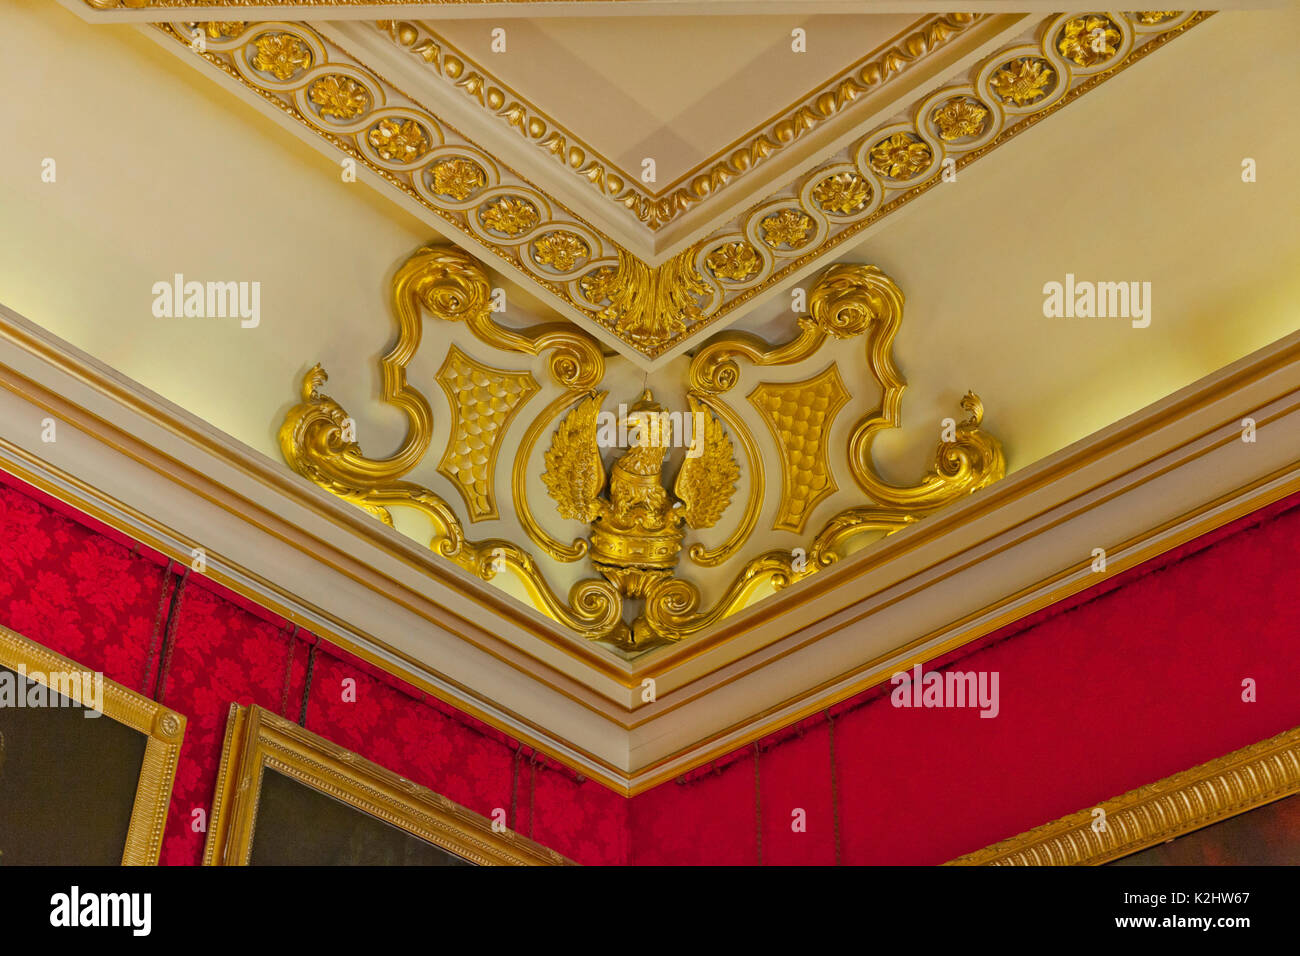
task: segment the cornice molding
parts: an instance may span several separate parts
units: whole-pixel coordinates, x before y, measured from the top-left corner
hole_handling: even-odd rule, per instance
[[[574,641],[535,615],[448,568],[446,585],[430,583],[438,563],[401,537],[7,312],[0,324],[0,401],[11,439],[0,443],[2,468],[185,564],[196,543],[208,548],[210,577],[621,792],[645,789],[887,679],[896,669],[930,659],[1099,581],[1086,567],[1098,540],[1109,542],[1108,576],[1299,489],[1300,472],[1293,455],[1300,429],[1300,332],[975,495],[741,615],[714,636],[625,666]],[[58,444],[41,444],[39,422],[49,414],[61,421]],[[1242,444],[1239,423],[1248,414],[1258,421],[1258,443]],[[658,681],[658,701],[642,705],[638,691],[646,676]],[[869,619],[871,638],[858,630]]]
[[[394,20],[378,21],[375,27],[391,42],[420,61],[430,75],[477,104],[493,121],[507,126],[648,230],[657,231],[691,208],[712,202],[729,186],[751,174],[772,157],[806,142],[809,134],[832,118],[853,115],[866,101],[865,94],[878,92],[986,17],[977,13],[930,14],[914,23],[783,110],[757,124],[753,132],[732,143],[658,190],[646,190],[635,173],[624,170],[479,64],[426,23]]]
[[[806,16],[818,14],[903,13],[927,14],[933,12],[931,0],[879,0],[864,11],[864,0],[59,0],[89,20],[104,22],[138,22],[157,19],[161,14],[188,13],[206,17],[218,12],[227,15],[256,15],[256,20],[286,17],[309,21],[379,18],[384,16],[425,17],[444,19],[499,19],[561,17],[674,16],[734,16],[777,15]],[[1055,11],[1052,0],[970,0],[967,6],[992,12]],[[1268,5],[1257,0],[1224,0],[1219,9],[1256,9]]]
[[[327,153],[345,156],[381,184],[381,188],[502,271],[541,292],[546,300],[646,369],[657,367],[779,285],[806,273],[847,242],[967,166],[1211,16],[1200,11],[1161,16],[1112,12],[1052,16],[910,105],[904,115],[849,143],[811,169],[801,170],[769,194],[659,264],[637,254],[525,176],[492,158],[488,152],[307,23],[206,24],[196,38],[184,24],[155,24],[154,33],[192,62],[204,65]],[[1081,52],[1066,33],[1085,17],[1101,18],[1109,32],[1103,53]],[[564,244],[564,256],[551,254],[544,245]]]
[[[770,343],[750,333],[724,332],[707,339],[681,374],[689,413],[667,411],[644,390],[641,412],[620,412],[620,437],[608,438],[597,422],[605,396],[621,385],[594,339],[568,323],[504,326],[492,316],[490,280],[481,265],[456,247],[435,245],[418,249],[397,271],[390,294],[399,338],[380,362],[384,401],[405,416],[406,434],[399,448],[382,460],[364,456],[357,420],[323,390],[327,373],[316,364],[301,381],[301,401],[288,412],[278,432],[282,454],[294,471],[392,527],[395,511],[418,512],[432,523],[431,552],[488,582],[507,574],[523,588],[531,604],[575,634],[628,656],[700,635],[751,603],[765,589],[781,590],[840,562],[872,535],[893,533],[1002,478],[1006,463],[1000,442],[982,428],[983,404],[970,392],[960,403],[967,415],[938,441],[932,460],[914,485],[893,485],[879,475],[872,448],[879,433],[900,427],[906,382],[893,361],[893,342],[903,320],[903,293],[874,266],[839,264],[826,271],[808,290],[808,314],[795,319],[783,341]],[[531,421],[511,467],[514,518],[527,535],[472,539],[466,526],[482,516],[470,506],[466,521],[443,496],[415,477],[433,442],[434,410],[406,372],[421,350],[426,322],[463,325],[505,370],[476,363],[469,370],[483,382],[527,381],[512,395],[472,385],[468,394],[491,425],[491,446],[504,439],[509,419],[539,387],[522,364],[545,357],[548,404]],[[497,482],[495,454],[483,455],[483,425],[464,422],[453,389],[446,389],[453,418],[445,432],[443,460],[473,461],[487,500]],[[749,395],[768,431],[783,481],[770,481],[758,442],[727,396],[748,375],[767,369],[805,373],[821,369],[807,381],[753,383]],[[681,554],[686,534],[716,526],[730,529],[725,543],[710,550],[698,540],[685,548],[690,562],[710,568],[730,564],[729,584],[706,600]],[[832,471],[849,472],[858,488],[809,538],[801,535],[816,505],[836,492]],[[562,541],[542,528],[529,501],[526,475],[542,461],[548,519],[567,521]],[[788,549],[752,539],[758,514],[775,494],[778,514],[772,529],[798,535]],[[828,447],[833,418],[853,398],[857,423],[844,441]],[[558,566],[576,560],[587,574],[562,595],[551,582]],[[848,392],[839,371],[849,351],[860,351],[866,374]],[[670,463],[671,443],[689,430],[693,451]],[[643,443],[628,432],[652,408]],[[749,487],[742,510],[730,507],[741,481]],[[554,428],[549,450],[537,456],[537,438]],[[454,346],[441,360],[466,364],[464,355]],[[621,452],[606,475],[604,452]],[[619,392],[624,410],[635,395]]]

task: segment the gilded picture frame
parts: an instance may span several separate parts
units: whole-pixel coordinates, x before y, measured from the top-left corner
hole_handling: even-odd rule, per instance
[[[490,820],[343,748],[261,707],[231,705],[203,860],[204,865],[250,865],[265,771],[274,771],[412,835],[473,865],[574,865],[554,851],[508,830],[495,830]]]
[[[945,865],[1099,865],[1120,859],[1285,798],[1300,793],[1300,726],[1268,739],[1104,801],[1095,808],[1084,809],[953,860]]]
[[[0,665],[73,700],[80,706],[97,709],[106,717],[145,736],[144,752],[121,861],[122,865],[157,865],[186,724],[184,716],[59,654],[0,624]],[[96,687],[94,695],[85,694],[85,688]]]

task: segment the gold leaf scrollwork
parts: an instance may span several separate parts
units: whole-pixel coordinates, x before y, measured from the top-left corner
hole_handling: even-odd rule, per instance
[[[710,549],[701,542],[692,543],[687,554],[696,564],[706,567],[718,566],[737,552],[748,539],[756,526],[765,488],[760,453],[753,438],[736,413],[725,401],[717,397],[708,397],[693,390],[688,396],[693,408],[700,407],[710,410],[740,443],[745,457],[745,464],[741,473],[748,476],[749,490],[742,515],[729,536],[720,544]]]
[[[589,312],[598,322],[614,330],[629,341],[651,348],[660,349],[668,346],[705,315],[707,302],[712,296],[712,290],[695,268],[693,260],[696,251],[692,248],[653,268],[620,250],[618,267],[603,266],[584,277],[579,286],[594,308]]]
[[[527,497],[527,463],[531,461],[537,442],[544,431],[553,423],[557,416],[576,401],[573,393],[567,391],[553,401],[530,425],[521,442],[515,465],[512,471],[512,495],[516,516],[529,537],[552,557],[563,562],[572,562],[586,555],[588,548],[587,540],[578,537],[567,545],[550,534],[540,525],[533,513]]]
[[[881,429],[899,427],[901,399],[906,383],[892,361],[892,344],[902,316],[903,295],[895,283],[873,266],[838,265],[824,272],[809,294],[809,316],[799,318],[795,336],[774,346],[749,333],[734,330],[713,336],[696,354],[689,372],[691,388],[717,396],[739,384],[741,359],[756,367],[793,364],[816,352],[830,335],[842,339],[865,334],[867,364],[883,390],[881,407],[857,424],[850,442],[849,461],[854,478],[873,502],[839,512],[825,525],[799,559],[793,551],[769,551],[748,562],[711,608],[700,609],[701,594],[692,583],[674,578],[657,581],[647,590],[640,631],[632,627],[632,642],[666,636],[680,640],[714,624],[743,607],[764,587],[779,590],[832,564],[850,552],[853,541],[869,533],[892,533],[913,523],[935,509],[1001,478],[1006,468],[1000,442],[981,429],[982,405],[971,393],[961,403],[970,416],[955,427],[954,439],[941,442],[933,465],[916,486],[892,486],[877,475],[870,453],[871,442]]]
[[[490,312],[491,287],[482,268],[469,256],[451,247],[431,246],[420,250],[400,268],[393,282],[392,304],[398,321],[398,342],[381,360],[384,401],[400,410],[407,419],[407,433],[396,452],[383,460],[365,457],[355,439],[355,424],[342,406],[320,390],[328,376],[318,364],[304,376],[301,402],[289,411],[278,435],[285,461],[299,474],[392,525],[390,507],[411,507],[429,517],[435,529],[430,548],[486,582],[508,569],[519,580],[534,605],[582,636],[597,638],[609,633],[622,619],[622,600],[616,588],[601,578],[577,581],[565,601],[555,594],[532,556],[509,540],[469,541],[455,512],[438,494],[403,477],[423,459],[431,442],[433,423],[429,401],[407,382],[406,369],[421,344],[423,310],[444,321],[465,321],[477,337],[501,349],[535,355],[550,350],[550,371],[558,383],[585,389],[604,375],[603,357],[593,339],[563,323],[538,326],[521,334],[493,322]]]
[[[870,447],[880,429],[898,427],[897,412],[892,420],[882,416],[869,419],[860,424],[850,440],[850,467],[860,487],[876,501],[913,512],[929,512],[996,481],[1005,475],[1004,453],[998,440],[982,429],[983,404],[974,393],[968,392],[959,403],[969,416],[956,425],[954,439],[940,442],[932,465],[920,483],[905,487],[891,485],[879,477],[874,468]]]
[[[697,350],[687,372],[689,415],[673,419],[648,390],[621,416],[620,427],[661,439],[631,441],[606,469],[597,432],[605,358],[594,338],[563,321],[516,329],[493,319],[489,278],[474,259],[451,246],[419,249],[394,276],[392,299],[399,339],[381,362],[384,401],[406,415],[407,434],[391,456],[377,459],[363,455],[347,411],[321,390],[327,376],[318,365],[304,377],[301,403],[289,412],[279,434],[282,451],[294,471],[391,524],[391,507],[415,507],[433,522],[432,549],[485,581],[509,571],[534,605],[579,635],[632,653],[689,637],[747,606],[756,597],[818,572],[851,553],[864,535],[896,532],[934,510],[1001,477],[1006,467],[999,442],[981,428],[982,405],[972,393],[962,401],[969,416],[941,440],[933,464],[915,486],[894,486],[877,475],[870,448],[881,429],[899,427],[904,380],[892,362],[892,344],[902,316],[903,296],[895,283],[873,266],[835,265],[810,288],[808,314],[797,319],[792,337],[773,344],[742,330],[716,334]],[[687,552],[696,564],[714,567],[739,554],[755,527],[766,493],[761,456],[746,425],[724,397],[741,383],[742,371],[802,363],[828,341],[863,338],[868,367],[882,389],[881,403],[854,426],[847,450],[848,469],[868,500],[833,516],[803,549],[769,550],[749,559],[707,607],[696,584],[677,575],[686,530],[730,525],[730,533],[713,549],[694,541]],[[463,322],[478,340],[497,351],[547,358],[548,371],[561,390],[532,421],[521,440],[511,473],[514,513],[531,540],[556,561],[588,559],[599,577],[580,580],[563,599],[553,591],[532,555],[508,540],[469,541],[454,510],[435,493],[405,478],[429,450],[433,422],[428,401],[406,381],[406,368],[419,348],[425,312],[441,321]],[[773,436],[779,445],[800,436],[805,446],[796,457],[788,447],[785,477],[825,472],[826,482],[795,479],[803,506],[778,517],[778,528],[797,534],[830,483],[824,443],[831,419],[849,398],[834,364],[813,379],[783,385],[759,384]],[[454,471],[473,518],[489,505],[490,469],[480,474],[498,446],[509,418],[536,386],[530,376],[476,365],[453,346],[438,376],[460,418],[451,427],[453,445],[468,418],[458,402],[468,401],[493,426],[465,447],[467,486]],[[567,544],[544,529],[527,501],[528,471],[541,435],[553,428],[542,480],[560,518],[585,524],[589,533]],[[670,486],[665,473],[671,433],[690,420],[694,453],[685,455]],[[606,290],[606,307],[632,308],[631,289],[615,270],[613,288]],[[792,402],[818,421],[801,422],[780,411]],[[731,509],[744,475],[744,509]],[[656,295],[692,297],[679,286]],[[625,601],[640,602],[640,611],[625,616]],[[466,375],[488,393],[467,392]],[[500,377],[519,378],[506,388]]]

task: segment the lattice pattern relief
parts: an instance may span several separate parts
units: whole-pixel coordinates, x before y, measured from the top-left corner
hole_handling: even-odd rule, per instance
[[[512,418],[539,388],[531,373],[496,369],[477,362],[452,345],[437,377],[451,405],[453,418],[450,436],[438,468],[439,472],[455,484],[470,511],[471,522],[498,517],[494,491],[495,464],[501,441]]]
[[[838,489],[829,467],[828,436],[834,417],[849,399],[836,365],[832,364],[820,375],[802,382],[760,384],[749,396],[749,401],[757,408],[771,432],[782,456],[784,494],[774,523],[774,529],[800,532],[815,506]]]

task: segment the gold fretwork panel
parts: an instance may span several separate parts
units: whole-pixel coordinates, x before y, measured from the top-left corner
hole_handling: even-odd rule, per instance
[[[800,382],[759,384],[747,398],[762,415],[781,455],[783,492],[774,524],[775,529],[802,532],[811,512],[837,489],[828,457],[829,435],[834,418],[850,399],[836,365],[832,364],[818,376]]]
[[[498,517],[494,488],[495,471],[502,440],[511,421],[540,387],[530,373],[497,369],[473,360],[453,344],[436,378],[445,393],[452,411],[451,431],[437,471],[455,484],[467,507],[471,522]]]
[[[433,524],[432,551],[487,582],[509,574],[534,606],[582,637],[630,654],[699,634],[761,596],[814,574],[882,534],[892,533],[1003,476],[1005,463],[1000,443],[981,428],[983,405],[970,393],[961,402],[968,415],[935,450],[932,464],[913,485],[891,485],[877,473],[871,446],[880,430],[900,427],[904,380],[892,361],[892,346],[903,312],[903,294],[892,280],[870,265],[837,265],[825,271],[808,290],[808,314],[794,319],[789,337],[773,344],[742,330],[719,333],[699,347],[673,388],[643,386],[641,372],[620,356],[609,357],[592,335],[565,321],[521,328],[502,325],[492,316],[490,280],[480,263],[454,246],[428,246],[412,255],[392,280],[398,341],[380,361],[385,401],[407,417],[407,437],[387,459],[365,456],[347,411],[322,391],[327,374],[314,366],[301,382],[302,401],[288,413],[280,432],[281,450],[294,471],[392,525],[392,509],[414,509]],[[498,353],[506,366],[543,359],[550,381],[539,385],[530,374],[488,366],[448,343],[438,377],[454,411],[439,471],[463,491],[465,514],[411,477],[430,449],[435,420],[427,398],[407,381],[407,368],[420,347],[425,319],[464,324],[477,343]],[[549,396],[522,432],[511,467],[513,523],[523,539],[468,539],[465,524],[497,512],[491,493],[493,466],[511,419],[543,388]],[[769,480],[759,444],[727,395],[746,379],[755,383],[749,394],[780,450],[781,482]],[[809,538],[775,551],[756,528],[759,512],[773,506],[780,532],[802,534],[813,508],[834,494],[846,504]],[[879,392],[854,397],[822,350],[859,354]],[[861,411],[845,442],[830,444],[830,425],[857,397]],[[555,585],[561,565],[577,562],[589,573],[565,589]],[[851,476],[856,489],[836,491],[832,470]],[[762,381],[765,370],[779,368],[795,381]],[[722,540],[700,536],[715,527]],[[697,571],[683,570],[683,552]],[[539,475],[544,496],[529,479]],[[677,408],[671,394],[685,394]]]

